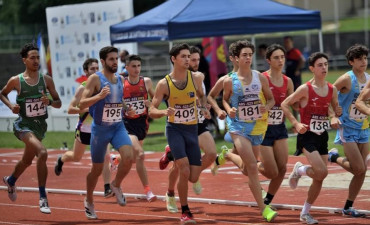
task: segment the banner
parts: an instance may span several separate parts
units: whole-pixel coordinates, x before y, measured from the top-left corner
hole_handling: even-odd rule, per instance
[[[50,49],[50,56],[54,82],[62,102],[62,109],[51,109],[52,115],[57,115],[62,116],[66,115],[68,106],[74,95],[79,83],[74,80],[84,74],[82,66],[83,62],[88,58],[95,58],[99,60],[99,67],[102,69],[99,58],[99,52],[102,47],[111,45],[110,40],[110,26],[133,17],[133,5],[132,0],[119,0],[117,1],[108,1],[51,7],[46,8],[47,23]],[[129,43],[115,46],[120,49],[127,49],[131,55],[137,53],[137,43]],[[120,60],[118,68],[122,68]]]
[[[39,72],[44,75],[48,73],[46,59],[45,46],[44,46],[41,33],[39,33],[37,41],[37,45],[39,49],[40,64],[39,68]]]
[[[223,75],[227,73],[227,68],[226,64],[227,54],[226,42],[225,42],[223,37],[214,37],[212,41],[211,50],[210,74],[210,81],[211,87],[213,87],[218,79],[218,76],[222,74]]]

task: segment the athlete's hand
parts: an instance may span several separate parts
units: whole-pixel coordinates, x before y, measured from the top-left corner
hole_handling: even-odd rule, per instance
[[[144,104],[148,109],[151,105],[151,101],[149,100],[144,100]]]
[[[235,118],[236,116],[237,109],[234,107],[232,107],[229,111],[228,113],[230,118]]]
[[[166,111],[166,116],[173,116],[175,113],[175,109],[171,107],[168,107]]]
[[[341,125],[341,120],[340,122],[339,118],[335,117],[332,117],[330,123],[331,127],[335,129],[339,129]]]
[[[337,117],[340,117],[342,114],[342,107],[338,105],[340,104],[338,102],[335,108],[335,113]]]
[[[45,94],[43,90],[42,93],[41,91],[42,97],[40,99],[44,105],[48,106],[50,102],[50,100]]]
[[[14,114],[18,114],[20,110],[20,106],[17,104],[15,104],[11,106],[11,110]]]
[[[99,94],[100,99],[104,99],[106,96],[110,94],[110,89],[108,85],[104,87],[103,87]]]
[[[206,119],[211,119],[211,115],[208,109],[206,108],[201,108],[203,114]]]
[[[130,104],[125,113],[125,114],[130,117],[132,117],[136,115],[136,111],[133,109],[132,108]]]
[[[266,106],[264,105],[260,105],[259,107],[261,114],[265,114],[263,113],[267,112]]]
[[[303,134],[307,132],[308,125],[302,123],[298,123],[294,125],[294,127],[298,133]]]
[[[219,110],[218,112],[217,110],[217,115],[220,120],[224,120],[226,118],[227,114],[224,110]]]

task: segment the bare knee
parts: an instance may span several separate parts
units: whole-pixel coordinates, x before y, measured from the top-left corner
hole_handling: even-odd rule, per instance
[[[272,179],[278,176],[279,174],[278,170],[277,169],[267,170],[265,168],[265,173],[268,178]]]
[[[46,162],[46,161],[48,157],[47,150],[43,147],[41,147],[41,149],[38,154],[38,161]]]
[[[285,165],[281,167],[278,167],[278,173],[277,177],[279,175],[283,175],[284,176],[285,175],[287,170],[286,165]]]
[[[190,181],[190,182],[194,182],[192,183],[196,182],[196,180],[194,181],[195,182],[189,180],[190,177],[190,168],[185,166],[181,167],[183,168],[178,168],[180,177],[184,177],[183,178]]]
[[[217,153],[215,152],[210,152],[212,153],[207,153],[206,155],[209,160],[213,162],[213,160],[214,162],[217,156]]]
[[[328,170],[325,168],[320,168],[322,169],[318,169],[314,170],[315,176],[315,180],[319,181],[323,181],[326,177],[328,174]]]
[[[366,168],[367,169],[365,166],[361,165],[357,165],[357,166],[353,168],[353,175],[355,176],[362,177],[360,176],[365,176],[366,172]]]

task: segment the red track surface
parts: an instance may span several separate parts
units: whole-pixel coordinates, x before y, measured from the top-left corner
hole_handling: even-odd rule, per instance
[[[114,198],[105,199],[99,196],[95,196],[95,207],[99,219],[94,221],[87,220],[84,214],[83,201],[84,197],[79,195],[49,193],[48,197],[52,215],[46,215],[39,212],[38,205],[38,192],[18,192],[18,198],[16,202],[12,202],[8,199],[6,191],[2,190],[0,194],[0,224],[131,224],[179,224],[180,214],[172,214],[166,211],[165,203],[161,200],[149,203],[145,200],[128,198],[128,204],[123,207],[117,205]],[[247,183],[248,179],[237,171],[231,163],[227,163],[216,177],[208,172],[202,173],[200,180],[204,190],[200,196],[194,194],[189,183],[189,197],[241,201],[254,202]],[[189,205],[193,212],[198,224],[251,224],[264,223],[257,208],[244,206],[212,204],[189,202]],[[85,190],[86,176],[89,170],[91,161],[87,152],[80,164],[66,163],[63,168],[63,173],[58,178],[54,173],[54,164],[57,156],[61,151],[49,151],[48,165],[50,170],[46,188],[80,190]],[[167,189],[167,170],[162,171],[158,170],[158,161],[161,155],[160,153],[146,155],[146,164],[150,185],[155,194],[163,196]],[[314,206],[332,207],[339,208],[343,206],[347,195],[347,188],[324,188]],[[302,205],[307,195],[308,187],[299,187],[294,191],[283,185],[272,202],[276,204]],[[355,219],[344,217],[340,214],[331,214],[327,212],[314,210],[310,213],[322,224],[370,224],[370,218]],[[0,149],[0,177],[10,174],[22,154],[22,150]],[[134,164],[132,171],[123,182],[122,186],[124,193],[143,194],[140,181],[136,173]],[[302,224],[299,220],[299,210],[279,209],[279,215],[274,222],[282,224]],[[17,180],[17,186],[38,188],[35,163]],[[370,190],[361,190],[355,205],[357,209],[370,210]],[[330,174],[337,173],[339,181],[344,171],[336,165],[329,165]],[[297,160],[307,162],[303,157],[290,157],[287,176],[291,171],[294,164]],[[100,178],[95,191],[103,191],[103,182]],[[261,181],[266,180],[263,176],[259,176]],[[261,185],[266,189],[268,185]],[[1,181],[0,186],[4,185]]]

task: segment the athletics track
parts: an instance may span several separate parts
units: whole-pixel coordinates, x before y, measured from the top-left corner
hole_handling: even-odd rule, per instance
[[[122,207],[116,204],[115,197],[106,199],[103,196],[103,182],[101,177],[96,187],[95,206],[99,220],[89,220],[85,217],[83,203],[86,180],[86,175],[90,169],[91,163],[89,153],[85,153],[82,161],[78,163],[66,163],[63,168],[63,172],[58,178],[54,173],[54,164],[58,155],[64,152],[60,150],[49,150],[48,166],[49,172],[47,184],[49,204],[52,212],[50,215],[42,214],[38,208],[38,193],[35,161],[26,171],[17,182],[18,192],[17,202],[11,202],[7,196],[6,188],[1,180],[0,187],[0,224],[48,224],[52,225],[93,224],[179,224],[180,213],[174,214],[167,212],[164,200],[164,195],[167,189],[167,170],[161,171],[158,167],[158,161],[162,153],[146,153],[146,164],[150,186],[159,199],[155,202],[149,203],[143,199],[143,189],[136,173],[134,164],[130,173],[123,182],[122,187],[128,202],[126,206]],[[201,174],[200,180],[203,187],[202,195],[195,195],[189,183],[189,205],[198,224],[265,224],[255,204],[247,183],[249,179],[241,174],[237,168],[228,161],[219,171],[218,175],[213,176],[208,169]],[[336,164],[328,164],[329,175],[325,181],[320,195],[311,210],[311,214],[322,224],[370,224],[370,172],[368,171],[363,187],[358,196],[354,206],[367,214],[368,218],[353,219],[337,213],[346,200],[348,184],[351,176]],[[299,182],[299,187],[293,191],[287,185],[287,179],[283,182],[282,186],[275,197],[272,205],[277,207],[279,215],[274,223],[285,224],[302,224],[299,220],[299,213],[306,197],[310,179],[303,177]],[[17,149],[0,149],[0,177],[11,174],[16,162],[20,159],[23,150]],[[287,178],[293,167],[295,162],[299,160],[306,163],[305,157],[289,157]],[[266,191],[268,183],[267,179],[260,175],[262,186]]]

